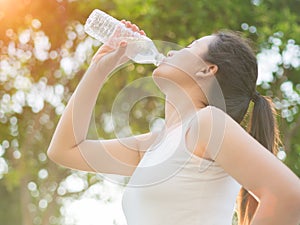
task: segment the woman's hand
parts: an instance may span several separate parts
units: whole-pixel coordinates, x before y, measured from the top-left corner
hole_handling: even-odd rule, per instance
[[[92,60],[92,63],[99,61],[103,56],[115,50],[115,49],[109,46],[109,44],[103,44],[98,50],[94,56]],[[137,25],[133,24],[129,21],[123,20],[120,21],[128,28],[135,32],[137,32],[141,34],[142,35],[146,35],[144,31],[139,29],[139,28]],[[121,40],[119,44],[119,47],[123,48],[127,46],[127,44],[126,40]],[[119,34],[119,30],[117,29],[111,39],[117,38]]]

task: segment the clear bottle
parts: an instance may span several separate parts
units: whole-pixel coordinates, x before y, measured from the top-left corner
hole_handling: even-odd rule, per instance
[[[125,40],[127,41],[126,55],[135,62],[143,64],[145,63],[152,64],[158,66],[165,57],[165,56],[158,51],[152,40],[145,36],[126,27],[123,23],[102,11],[96,8],[90,15],[87,20],[84,26],[84,29],[87,34],[103,43],[108,45],[113,48],[118,48],[120,41]]]

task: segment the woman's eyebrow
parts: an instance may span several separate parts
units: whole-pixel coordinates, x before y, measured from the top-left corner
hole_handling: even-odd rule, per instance
[[[195,44],[200,40],[197,39],[193,41],[186,47],[190,47]]]

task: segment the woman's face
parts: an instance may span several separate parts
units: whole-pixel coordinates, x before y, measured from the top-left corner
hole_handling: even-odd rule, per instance
[[[166,85],[170,84],[170,82],[179,86],[182,87],[186,85],[191,85],[191,82],[195,83],[195,78],[209,67],[209,64],[203,61],[202,56],[208,51],[208,47],[210,43],[214,40],[215,36],[205,36],[193,42],[185,48],[178,51],[170,51],[164,61],[154,70],[153,74],[153,78],[160,88],[164,89]]]

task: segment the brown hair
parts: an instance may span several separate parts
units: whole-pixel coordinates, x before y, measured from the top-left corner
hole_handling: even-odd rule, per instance
[[[221,88],[225,99],[226,113],[230,115],[236,122],[241,123],[245,116],[248,110],[250,101],[254,102],[251,118],[248,125],[250,134],[265,147],[270,151],[275,154],[277,153],[278,145],[280,143],[279,134],[276,121],[274,108],[271,99],[260,95],[256,90],[256,84],[258,73],[257,62],[256,57],[247,40],[242,38],[236,33],[227,31],[214,34],[215,38],[208,47],[208,51],[203,58],[205,60],[218,66],[218,70],[216,74],[216,78]],[[249,225],[257,207],[258,203],[248,191],[242,188],[237,199],[238,209],[238,225]]]

